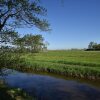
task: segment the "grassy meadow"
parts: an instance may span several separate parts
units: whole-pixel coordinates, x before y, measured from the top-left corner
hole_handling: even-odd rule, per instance
[[[90,51],[74,50],[51,50],[51,51],[36,53],[32,53],[22,54],[21,58],[25,59],[24,60],[23,64],[22,62],[20,67],[21,68],[23,69],[21,70],[27,70],[25,69],[32,70],[45,72],[49,72],[58,74],[68,76],[78,77],[81,78],[96,79],[100,79],[100,52],[98,51]]]

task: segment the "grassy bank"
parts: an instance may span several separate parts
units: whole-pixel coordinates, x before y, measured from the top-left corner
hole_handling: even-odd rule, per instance
[[[68,76],[78,77],[81,78],[96,79],[100,79],[100,52],[98,51],[69,51],[71,50],[67,51],[61,50],[59,51],[51,51],[39,53],[32,54],[32,53],[22,55],[22,59],[23,57],[25,61],[22,64],[22,65],[21,69],[24,70],[32,70],[45,72],[49,72],[63,75]]]
[[[16,58],[13,65],[12,63],[13,66],[10,65],[12,64],[6,64],[11,66],[8,67],[11,67],[22,70],[28,70],[26,71],[32,70],[44,72],[56,73],[57,74],[67,76],[71,76],[81,78],[95,79],[99,79],[100,81],[100,52],[98,51],[77,51],[79,50],[75,51],[71,50],[67,51],[61,50],[57,50],[53,51],[49,51],[47,52],[35,53],[21,54],[20,56],[22,60],[22,61],[17,62]]]

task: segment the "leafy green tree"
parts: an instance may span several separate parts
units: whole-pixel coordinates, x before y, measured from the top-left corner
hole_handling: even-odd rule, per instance
[[[18,38],[18,33],[14,31],[3,31],[0,35],[0,43],[4,43],[5,44],[14,42],[15,39]]]
[[[43,35],[34,35],[33,38],[33,48],[32,46],[33,50],[33,51],[38,52],[42,49],[43,44],[43,40],[44,40],[42,36]]]
[[[88,46],[88,49],[92,49],[94,48],[92,47],[98,43],[92,42],[90,42]]]
[[[100,44],[98,44],[94,42],[90,42],[88,46],[88,49],[93,50],[100,50]]]
[[[93,49],[96,50],[100,50],[100,44],[95,44],[94,46],[93,44]]]
[[[18,33],[13,31],[4,31],[4,32],[0,34],[0,66],[2,67],[6,67],[18,65],[16,63],[20,62],[20,56],[17,54],[13,53],[14,51],[12,47],[13,44],[18,37]]]
[[[44,49],[42,48],[47,45],[46,44],[45,42],[44,44],[44,37],[43,39],[42,35],[37,35],[27,34],[22,37],[18,37],[14,42],[14,45],[21,51],[19,52],[23,52],[27,50],[33,52],[38,52]]]
[[[23,37],[21,38],[22,37],[18,37],[14,42],[13,44],[16,46],[17,46],[18,53],[19,52],[24,52],[25,50],[25,41]]]
[[[11,48],[13,43],[18,37],[18,33],[14,31],[5,31],[1,33],[0,36],[0,52],[4,52],[5,54],[6,51],[10,51],[10,47]]]
[[[12,52],[6,52],[3,50],[7,50],[9,48],[8,45],[15,45],[15,47],[19,47],[20,49],[20,51],[24,51],[25,47],[26,49],[26,43],[28,48],[28,44],[31,43],[32,50],[38,51],[40,48],[42,44],[42,38],[41,36],[29,37],[33,40],[29,42],[29,40],[26,41],[25,38],[21,37],[18,36],[16,32],[15,32],[11,30],[16,28],[23,27],[30,27],[34,26],[38,28],[43,31],[48,31],[49,29],[49,24],[47,20],[46,21],[45,17],[47,13],[47,10],[43,7],[40,5],[39,0],[0,0],[0,66],[4,67],[13,66],[17,66],[17,63],[18,64],[20,64],[21,59],[20,58],[20,54],[12,54]],[[2,50],[2,46],[3,44],[4,48]]]
[[[40,30],[45,31],[49,30],[49,25],[46,19],[44,18],[43,17],[44,16],[47,14],[47,10],[44,7],[40,6],[39,0],[0,0],[0,33],[2,30],[9,29],[10,29],[18,27],[23,27],[25,26],[30,27],[35,26],[40,29]],[[41,17],[42,15],[42,18]]]
[[[33,52],[37,52],[41,51],[44,44],[43,41],[44,43],[44,37],[43,39],[42,35],[36,35],[28,34],[23,37],[24,38],[26,47],[31,48],[29,49]]]
[[[25,41],[25,45],[28,49],[32,50],[33,40],[33,35],[31,34],[27,34],[23,37]]]

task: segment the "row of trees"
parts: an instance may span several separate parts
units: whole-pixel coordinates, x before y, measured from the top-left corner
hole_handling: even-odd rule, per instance
[[[47,49],[48,42],[44,42],[44,37],[43,39],[42,35],[38,34],[38,35],[27,34],[21,37],[22,36],[19,36],[17,32],[13,31],[8,31],[10,32],[6,31],[1,34],[0,35],[0,48],[3,49],[5,48],[5,50],[11,50],[21,52],[29,51],[30,52],[37,52],[42,51]]]
[[[98,44],[94,42],[90,42],[88,46],[88,50],[100,50],[100,44]]]

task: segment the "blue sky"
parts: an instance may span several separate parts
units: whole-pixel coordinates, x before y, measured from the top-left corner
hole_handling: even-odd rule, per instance
[[[94,41],[95,42],[100,43],[100,0],[63,0],[63,2],[60,0],[41,0],[41,5],[42,5],[48,10],[46,18],[49,22],[51,25],[52,31],[50,32],[42,32],[36,28],[34,27],[30,29],[26,28],[18,29],[16,30],[21,34],[25,34],[29,33],[38,34],[42,34],[45,39],[46,42],[47,40],[50,44],[48,47],[48,49],[62,49],[79,48],[87,48],[88,45],[90,41]]]

